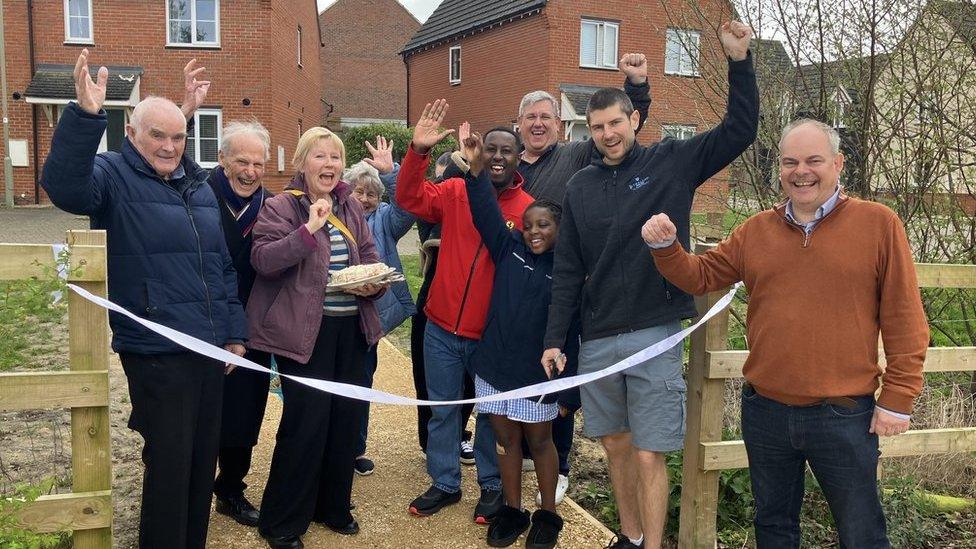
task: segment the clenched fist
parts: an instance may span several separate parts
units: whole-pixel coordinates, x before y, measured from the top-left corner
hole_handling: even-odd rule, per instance
[[[331,197],[317,199],[310,207],[309,212],[309,220],[305,225],[309,232],[313,234],[324,226],[328,217],[331,213],[332,207]]]
[[[648,68],[646,55],[638,53],[630,53],[623,55],[617,66],[626,76],[631,84],[638,85],[642,84],[647,81]]]
[[[675,241],[677,234],[676,227],[666,213],[660,213],[651,217],[642,227],[641,234],[645,242],[650,246],[654,248],[663,248],[668,246]]]
[[[722,24],[720,30],[720,40],[727,56],[734,61],[741,61],[746,59],[750,43],[753,33],[751,27],[739,21],[730,21]]]

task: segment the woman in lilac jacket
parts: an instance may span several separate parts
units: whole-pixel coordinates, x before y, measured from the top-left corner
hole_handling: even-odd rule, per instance
[[[353,265],[378,262],[378,256],[359,202],[351,196],[351,187],[339,179],[346,162],[343,142],[327,129],[318,127],[308,130],[299,140],[293,162],[298,172],[285,191],[267,201],[253,230],[254,240],[251,259],[257,274],[247,310],[252,348],[275,354],[279,372],[364,386],[366,379],[364,360],[368,348],[383,335],[374,301],[384,290],[378,285],[367,285],[344,291],[326,289],[329,273]],[[282,377],[284,408],[259,521],[259,531],[272,548],[302,548],[301,538],[313,520],[343,534],[356,534],[360,527],[349,511],[356,442],[365,403],[320,392]]]

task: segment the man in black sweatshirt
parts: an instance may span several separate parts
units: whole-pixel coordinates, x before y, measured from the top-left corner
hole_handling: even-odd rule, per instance
[[[736,159],[755,140],[759,114],[758,91],[751,57],[748,51],[752,30],[740,22],[723,23],[719,38],[729,60],[729,91],[726,115],[716,128],[685,140],[669,139],[647,148],[635,143],[639,117],[628,97],[618,89],[604,88],[593,95],[587,107],[587,122],[600,156],[573,177],[567,186],[563,216],[556,248],[551,302],[542,363],[560,362],[570,321],[578,311],[582,320],[582,343],[579,359],[579,373],[598,371],[680,330],[680,321],[697,315],[692,298],[666,282],[657,270],[640,236],[641,225],[652,214],[665,211],[676,224],[682,244],[689,247],[691,206],[696,188]],[[682,448],[684,433],[685,382],[682,376],[682,349],[679,345],[655,358],[581,388],[586,435],[600,438],[606,451],[622,530],[612,548],[660,547],[667,510],[668,484],[664,454]]]

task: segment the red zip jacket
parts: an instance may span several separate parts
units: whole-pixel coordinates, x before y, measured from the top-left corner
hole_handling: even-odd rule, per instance
[[[425,309],[428,318],[442,328],[456,335],[479,340],[485,323],[493,285],[494,265],[472,221],[464,178],[450,178],[437,185],[425,180],[425,173],[430,161],[429,155],[418,154],[409,146],[397,179],[396,200],[401,208],[428,222],[441,224],[441,241],[436,270]],[[511,228],[522,229],[522,215],[526,207],[535,200],[522,189],[523,177],[516,171],[514,185],[499,193],[498,200],[501,211]]]

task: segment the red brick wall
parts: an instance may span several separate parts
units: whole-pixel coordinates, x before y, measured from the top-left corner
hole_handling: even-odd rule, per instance
[[[281,175],[276,171],[275,150],[278,143],[284,144],[289,155],[294,149],[299,117],[304,117],[306,128],[320,119],[317,12],[314,0],[221,0],[220,5],[220,49],[166,47],[166,3],[159,0],[98,0],[93,3],[94,25],[94,46],[64,45],[64,3],[57,0],[33,2],[35,63],[73,64],[82,47],[89,48],[93,73],[101,65],[141,66],[144,70],[140,86],[141,96],[160,95],[179,101],[183,98],[182,67],[194,56],[205,66],[212,83],[205,107],[221,109],[224,123],[237,119],[255,118],[268,126],[272,134],[272,156],[268,173],[270,186],[279,187],[291,176],[290,161]],[[6,0],[4,4],[6,26],[8,81],[9,90],[24,92],[31,78],[27,47],[9,47],[15,44],[27,44],[27,13],[25,0]],[[42,108],[37,106],[40,163],[34,167],[33,150],[29,152],[30,168],[14,168],[18,203],[34,203],[35,173],[39,176],[53,133]],[[22,101],[11,102],[11,139],[26,139],[32,148],[31,106]],[[296,72],[296,37],[299,18],[305,31],[305,77],[285,76]],[[250,106],[242,105],[245,98],[250,100]],[[46,200],[41,190],[40,202]]]
[[[300,133],[299,125],[303,131],[319,124],[322,118],[321,72],[319,54],[318,12],[314,0],[272,0],[273,9],[268,25],[270,29],[270,42],[253,44],[257,50],[271,52],[265,72],[256,76],[256,80],[272,90],[273,101],[270,129],[272,136],[272,158],[266,173],[269,188],[279,191],[294,174],[291,162]],[[303,44],[302,69],[297,69],[297,30],[299,23],[303,30]],[[285,148],[285,170],[277,172],[277,149],[279,145]]]
[[[545,87],[547,80],[546,52],[551,49],[546,18],[535,15],[411,55],[407,58],[410,78],[408,123],[413,124],[419,117],[426,103],[438,98],[446,98],[451,106],[444,126],[456,128],[464,119],[470,122],[474,130],[482,132],[497,125],[511,126],[515,121],[521,97],[528,91]],[[461,84],[449,85],[449,47],[461,44]]]
[[[324,45],[321,52],[323,99],[334,107],[331,118],[370,118],[403,120],[406,116],[406,69],[399,52],[420,27],[420,23],[395,0],[376,0],[368,3],[356,0],[339,0],[319,15]]]

